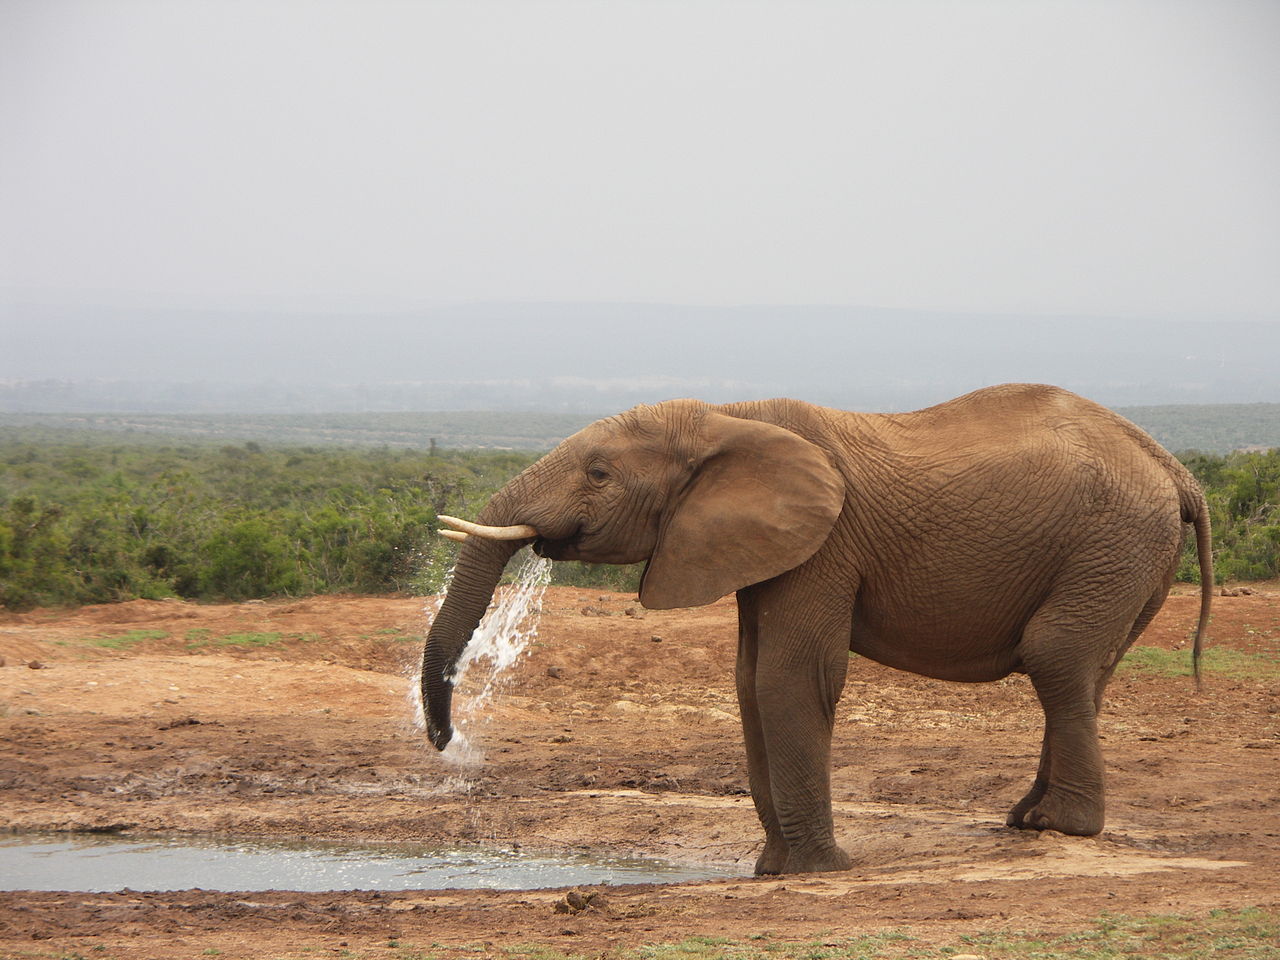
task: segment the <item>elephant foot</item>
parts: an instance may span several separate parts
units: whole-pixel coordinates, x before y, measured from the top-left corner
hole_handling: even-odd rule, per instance
[[[1031,789],[1011,810],[1006,819],[1006,826],[1018,828],[1029,828],[1026,819],[1027,814],[1038,804],[1045,794],[1046,786],[1044,782],[1037,780]]]
[[[788,857],[788,852],[785,839],[768,837],[765,846],[757,860],[754,870],[755,876],[781,874],[785,869]]]
[[[787,859],[783,873],[803,873],[843,871],[851,869],[852,861],[846,852],[833,844],[828,847],[803,850],[792,849]]]
[[[1104,807],[1101,799],[1069,794],[1050,788],[1044,791],[1040,799],[1026,809],[1015,822],[1015,816],[1022,806],[1021,802],[1011,813],[1008,821],[1009,825],[1025,829],[1052,830],[1071,835],[1090,836],[1100,833],[1104,825]]]

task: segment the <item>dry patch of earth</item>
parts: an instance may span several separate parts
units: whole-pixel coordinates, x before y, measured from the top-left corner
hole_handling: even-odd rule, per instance
[[[1195,914],[1280,904],[1280,593],[1217,597],[1212,634],[1218,659],[1203,688],[1162,668],[1164,653],[1185,648],[1199,602],[1190,589],[1175,594],[1141,642],[1158,652],[1112,681],[1103,723],[1109,778],[1108,830],[1096,839],[1012,831],[1001,825],[1035,770],[1042,719],[1024,678],[983,685],[947,684],[855,661],[839,712],[833,774],[837,831],[858,865],[847,874],[760,879],[748,877],[761,840],[746,781],[732,678],[737,629],[731,600],[695,610],[627,614],[635,598],[554,588],[545,597],[540,637],[484,714],[477,767],[450,766],[419,734],[407,693],[426,622],[423,600],[337,597],[219,606],[143,601],[64,612],[0,614],[0,817],[7,830],[171,832],[327,840],[406,840],[635,855],[726,867],[741,878],[695,883],[541,891],[61,893],[0,893],[0,956],[196,957],[511,955],[538,945],[559,953],[591,955],[696,936],[798,940],[906,933],[916,946],[956,947],[962,936],[1000,931],[1068,931],[1105,914]]]

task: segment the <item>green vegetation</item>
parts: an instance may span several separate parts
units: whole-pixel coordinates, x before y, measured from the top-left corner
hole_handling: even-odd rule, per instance
[[[239,646],[248,647],[269,646],[279,643],[283,638],[283,634],[276,632],[261,632],[251,633],[235,633],[227,635],[218,640],[219,644],[225,646]]]
[[[1075,932],[1046,934],[1030,931],[1000,931],[957,935],[952,944],[938,945],[901,931],[891,930],[864,936],[825,935],[797,941],[766,933],[736,938],[696,936],[675,942],[615,946],[603,952],[596,949],[586,953],[569,945],[533,942],[509,947],[489,944],[415,944],[398,937],[367,946],[339,950],[335,955],[356,960],[377,957],[393,960],[431,960],[458,956],[502,957],[508,960],[586,960],[587,956],[607,960],[939,960],[959,956],[979,956],[991,960],[1280,960],[1280,915],[1274,909],[1252,908],[1239,910],[1211,910],[1205,915],[1154,915],[1137,917],[1105,914]],[[302,945],[280,955],[280,960],[292,960],[332,949]],[[86,960],[81,954],[31,952],[24,956]],[[210,957],[222,952],[211,946],[202,952]],[[92,952],[109,952],[94,946]]]
[[[125,649],[145,640],[162,639],[169,635],[162,630],[135,629],[116,636],[91,638],[86,641],[88,645],[111,649]]]
[[[1271,579],[1280,577],[1280,448],[1262,452],[1230,454],[1224,457],[1197,453],[1183,454],[1182,459],[1204,489],[1209,506],[1214,540],[1215,577],[1218,581]],[[1189,541],[1178,578],[1190,582],[1196,581],[1194,544]]]
[[[33,440],[10,428],[0,429],[0,605],[10,608],[168,597],[225,600],[322,593],[432,593],[441,588],[455,549],[436,535],[438,513],[471,516],[502,483],[536,458],[534,453],[424,450],[335,446],[266,447],[253,440],[240,444],[129,442],[83,435],[74,441]],[[1280,449],[1265,453],[1189,454],[1183,458],[1207,490],[1215,538],[1215,568],[1220,581],[1280,578]],[[557,563],[554,583],[627,591],[638,588],[639,567]],[[1196,581],[1194,546],[1189,544],[1178,576]]]
[[[992,933],[960,937],[956,949],[942,952],[942,956],[969,953],[983,956],[991,960],[1114,960],[1137,957],[1158,960],[1280,960],[1280,915],[1272,910],[1248,909],[1244,910],[1213,910],[1206,916],[1155,915],[1140,917],[1104,914],[1092,923],[1091,928],[1068,934],[1038,937],[1027,934]],[[912,953],[888,954],[888,956],[912,957]]]
[[[1140,917],[1104,914],[1082,929],[1067,933],[1043,934],[1034,932],[1008,931],[957,935],[953,944],[939,946],[894,929],[866,936],[823,936],[801,941],[779,939],[770,934],[757,934],[745,939],[697,936],[675,942],[619,947],[588,955],[613,960],[942,960],[957,956],[978,956],[991,960],[1121,960],[1125,958],[1164,960],[1280,960],[1280,916],[1272,909],[1214,910],[1203,916],[1155,915]],[[462,955],[493,956],[496,951],[489,944],[417,946],[396,939],[377,949],[394,960],[415,960]],[[507,960],[575,960],[589,956],[568,946],[532,943],[498,948]],[[352,951],[352,957],[375,956],[374,951]]]
[[[235,647],[246,648],[269,647],[288,642],[312,643],[320,639],[320,635],[313,633],[249,632],[237,632],[218,635],[206,627],[185,631],[181,636],[183,646],[190,651],[204,651],[214,647]],[[165,630],[149,629],[134,629],[119,634],[52,641],[55,645],[66,648],[91,647],[114,650],[127,650],[144,641],[178,639]],[[395,640],[421,642],[421,636],[399,636],[397,630]]]
[[[1202,672],[1206,675],[1215,675],[1233,679],[1255,679],[1280,678],[1280,653],[1251,653],[1224,648],[1210,647],[1202,653]],[[1127,652],[1119,667],[1120,672],[1138,672],[1167,677],[1191,677],[1193,672],[1190,648],[1178,651],[1145,646],[1135,646]]]
[[[532,453],[353,449],[338,447],[263,447],[253,440],[240,445],[130,443],[89,439],[61,443],[0,438],[0,605],[11,608],[171,597],[221,601],[321,593],[437,593],[451,564],[454,546],[436,535],[438,513],[472,515],[500,485],[536,458]],[[559,564],[557,582],[615,589],[635,589],[637,569]]]

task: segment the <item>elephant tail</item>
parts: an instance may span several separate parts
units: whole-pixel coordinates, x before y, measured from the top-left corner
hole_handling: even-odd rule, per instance
[[[1192,481],[1192,486],[1182,488],[1181,520],[1194,525],[1201,589],[1200,613],[1193,644],[1193,671],[1197,688],[1201,686],[1201,657],[1210,615],[1214,583],[1211,531],[1207,504],[1202,492]]]

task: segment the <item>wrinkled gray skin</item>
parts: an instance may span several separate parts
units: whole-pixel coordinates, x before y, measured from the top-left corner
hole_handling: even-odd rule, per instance
[[[499,490],[476,519],[490,525],[531,524],[540,532],[532,547],[545,557],[623,564],[648,560],[639,596],[650,609],[699,605],[737,591],[740,631],[736,676],[751,790],[766,839],[756,873],[839,870],[851,863],[834,839],[829,784],[830,738],[850,652],[924,676],[959,681],[994,681],[1016,671],[1029,675],[1047,716],[1040,763],[1032,788],[1007,817],[1011,826],[1089,835],[1104,826],[1103,767],[1095,721],[1104,687],[1117,662],[1158,611],[1173,580],[1187,523],[1195,526],[1203,587],[1196,655],[1207,618],[1212,578],[1205,499],[1187,471],[1139,428],[1095,404],[1054,387],[1006,384],[908,415],[860,415],[784,400],[713,406],[685,399],[641,408],[589,425]],[[471,537],[462,546],[451,588],[426,641],[422,684],[431,742],[442,750],[450,740],[451,672],[487,606],[509,556],[530,540],[501,543]]]

